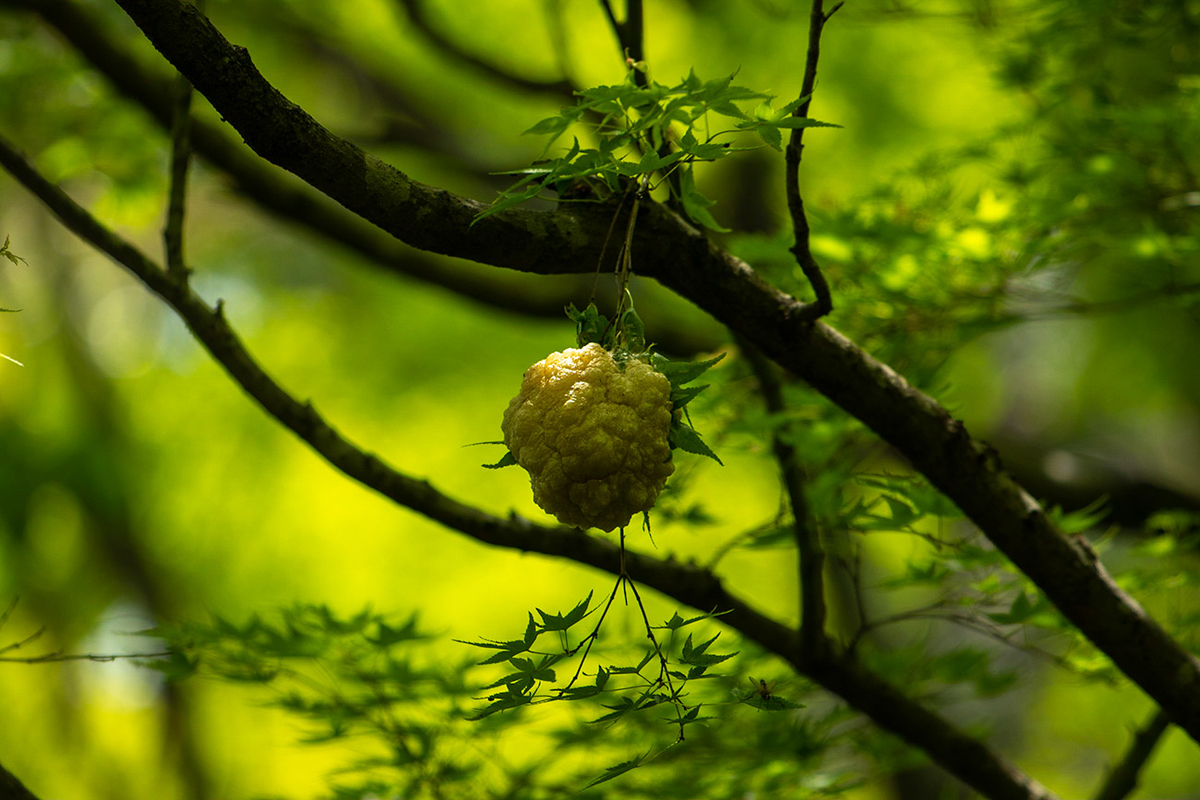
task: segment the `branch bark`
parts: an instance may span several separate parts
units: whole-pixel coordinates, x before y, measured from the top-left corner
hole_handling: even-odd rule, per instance
[[[240,192],[284,222],[300,226],[368,259],[370,265],[402,278],[410,278],[454,292],[490,308],[524,315],[560,319],[568,302],[583,304],[593,291],[594,277],[582,275],[536,276],[524,274],[500,274],[475,264],[455,264],[412,248],[306,186],[289,179],[254,156],[235,137],[201,117],[191,117],[191,143],[195,153],[232,178]],[[106,33],[96,14],[72,0],[0,0],[0,7],[34,11],[107,78],[118,92],[143,107],[164,131],[171,131],[175,84],[168,76],[150,71],[133,59],[123,47]],[[710,332],[666,324],[652,327],[653,338],[665,353],[686,355],[715,350],[721,342]],[[644,300],[649,319],[655,317],[654,307]]]
[[[184,276],[167,271],[104,226],[38,172],[0,136],[0,164],[44,202],[69,229],[111,257],[176,310],[198,340],[255,402],[343,473],[398,503],[482,542],[569,559],[618,575],[629,575],[667,595],[699,610],[721,610],[723,621],[863,711],[887,729],[924,750],[945,769],[985,795],[1000,800],[1052,800],[1045,789],[983,745],[852,660],[804,646],[798,633],[761,613],[725,589],[716,574],[699,567],[648,557],[574,529],[545,527],[512,515],[504,520],[446,497],[428,483],[404,475],[348,442],[308,404],[295,400],[266,374],[246,350],[223,315],[220,304],[211,308],[191,290]]]
[[[787,442],[782,428],[777,428],[772,436],[773,453],[780,468],[784,487],[793,516],[793,530],[798,552],[801,620],[800,627],[801,644],[807,652],[817,657],[823,656],[830,645],[825,629],[826,613],[824,570],[825,556],[816,522],[809,510],[806,489],[808,479],[804,468],[791,444]],[[751,346],[739,343],[758,381],[759,389],[768,412],[778,415],[786,411],[782,386],[772,364]]]
[[[1200,662],[1167,634],[1129,595],[1118,588],[1087,547],[1061,533],[1032,498],[1003,470],[993,449],[975,439],[945,409],[828,325],[802,319],[804,304],[770,286],[747,265],[722,250],[667,209],[648,203],[639,219],[633,254],[642,271],[698,305],[866,424],[898,450],[977,525],[1118,668],[1153,698],[1194,739],[1200,742]],[[195,86],[262,157],[292,172],[354,212],[415,247],[521,271],[550,274],[590,269],[604,239],[608,215],[578,205],[548,213],[513,208],[471,225],[482,204],[418,182],[328,131],[259,75],[246,49],[231,45],[204,16],[178,0],[116,0],[162,54]]]
[[[37,796],[24,786],[20,780],[0,764],[0,800],[38,800]]]
[[[1140,772],[1150,758],[1155,748],[1171,723],[1168,716],[1162,709],[1155,709],[1147,723],[1135,733],[1134,738],[1123,758],[1114,766],[1096,795],[1096,800],[1122,800],[1134,791],[1137,785]]]
[[[810,229],[799,186],[799,168],[802,159],[804,128],[794,128],[791,132],[785,154],[785,192],[794,235],[794,246],[790,249],[814,291],[815,301],[802,312],[805,319],[815,320],[831,312],[833,307],[829,286],[811,250],[810,243]],[[804,101],[792,112],[795,117],[807,117],[816,80],[820,49],[820,41],[824,25],[841,6],[840,1],[828,14],[823,11],[823,0],[812,0],[809,35],[805,68],[800,96]]]

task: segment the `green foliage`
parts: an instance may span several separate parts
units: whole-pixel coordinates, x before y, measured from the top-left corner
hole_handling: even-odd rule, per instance
[[[712,703],[699,699],[696,683],[720,677],[713,669],[735,657],[737,652],[720,652],[713,647],[721,633],[698,642],[690,631],[680,643],[678,633],[684,628],[719,617],[717,612],[685,618],[676,613],[661,625],[645,627],[650,647],[640,653],[633,651],[624,659],[595,664],[592,672],[587,671],[588,660],[600,638],[601,628],[621,587],[634,594],[644,620],[645,610],[634,583],[622,574],[602,608],[593,607],[591,593],[566,613],[529,612],[523,635],[518,639],[463,642],[480,649],[497,651],[479,662],[480,666],[507,664],[506,673],[483,687],[484,691],[498,689],[482,698],[487,703],[470,717],[479,721],[499,712],[546,703],[585,701],[599,702],[605,711],[591,720],[592,724],[607,727],[664,706],[672,709],[672,715],[658,718],[677,729],[674,745],[685,740],[690,726],[715,719],[701,711]],[[583,788],[589,788],[621,776],[653,757],[650,752],[610,767]],[[586,634],[572,630],[598,611],[596,623]],[[778,708],[799,708],[803,706],[779,699]],[[549,633],[550,644],[538,641]],[[663,642],[655,631],[666,632]]]
[[[270,619],[256,616],[241,624],[217,616],[212,621],[160,626],[144,633],[165,640],[171,655],[145,664],[174,680],[202,677],[259,687],[266,692],[266,704],[304,721],[308,731],[299,742],[312,746],[354,742],[359,755],[330,776],[330,796],[347,799],[377,796],[430,797],[476,797],[480,786],[509,780],[489,764],[489,738],[501,728],[471,733],[480,747],[468,752],[459,747],[469,690],[459,673],[426,651],[432,638],[420,629],[415,615],[399,621],[368,610],[344,617],[323,605],[294,605]]]
[[[668,378],[671,386],[671,396],[673,411],[669,440],[672,449],[679,449],[693,454],[705,456],[721,464],[721,460],[691,425],[686,406],[702,392],[708,385],[689,387],[685,385],[699,377],[725,357],[724,353],[706,361],[692,362],[673,361],[655,352],[651,357],[651,363],[658,372]]]
[[[522,176],[476,218],[477,220],[527,201],[551,188],[561,195],[573,186],[586,185],[594,197],[605,198],[654,178],[663,179],[678,172],[678,182],[670,187],[673,196],[692,220],[715,231],[725,231],[708,210],[714,203],[695,188],[694,163],[716,161],[746,148],[718,138],[740,132],[755,132],[766,145],[780,150],[783,130],[814,126],[838,127],[792,114],[807,98],[800,98],[774,110],[767,95],[732,83],[734,76],[704,82],[693,71],[677,85],[667,86],[652,81],[642,86],[631,71],[624,83],[582,90],[577,103],[533,125],[524,133],[549,137],[542,154],[544,159],[558,139],[576,124],[586,124],[595,139],[595,146],[584,147],[576,136],[564,155],[507,174]],[[711,128],[714,116],[732,121],[733,128],[715,130]],[[738,104],[752,100],[762,101],[750,116]]]
[[[1200,253],[1193,141],[1200,141],[1195,5],[1064,1],[1015,17],[1000,5],[986,27],[954,29],[1003,57],[996,71],[1015,122],[948,148],[916,153],[899,173],[858,167],[875,154],[854,148],[850,178],[806,155],[805,174],[856,188],[806,195],[815,252],[835,291],[834,325],[920,387],[945,392],[947,359],[981,336],[1034,320],[1076,318],[1088,336],[1078,377],[1061,377],[1063,404],[1052,435],[1078,438],[1094,428],[1116,437],[1129,409],[1188,410],[1200,386],[1194,364]],[[351,764],[334,796],[541,796],[580,796],[781,797],[833,795],[892,767],[920,761],[902,742],[872,735],[859,717],[781,665],[750,653],[744,641],[723,650],[703,616],[645,628],[662,641],[585,627],[600,611],[589,597],[563,613],[530,612],[519,637],[475,641],[493,675],[469,685],[458,667],[427,653],[414,627],[369,613],[343,618],[318,605],[288,609],[278,620],[224,621],[162,629],[173,651],[155,667],[177,680],[198,675],[241,684],[309,725],[308,746],[352,741],[378,753]],[[795,381],[784,386],[785,412],[768,414],[737,355],[708,377],[716,390],[686,385],[714,362],[679,364],[652,355],[656,368],[670,379],[677,414],[673,446],[717,458],[691,427],[690,407],[727,460],[769,459],[776,435],[796,449],[809,476],[804,491],[839,585],[831,594],[832,630],[871,667],[928,702],[989,697],[1042,678],[1030,665],[1051,663],[1074,684],[1125,684],[1116,671],[1003,556],[974,535],[961,513],[842,412]],[[653,186],[700,226],[725,231],[697,184],[696,163],[726,161],[701,177],[705,192],[753,138],[779,149],[787,130],[820,123],[792,116],[805,97],[775,108],[752,90],[691,75],[676,86],[621,84],[585,90],[578,103],[528,130],[548,140],[542,161],[525,170],[483,217],[547,192],[604,199]],[[149,509],[186,506],[194,473],[155,483],[112,478],[114,443],[95,432],[106,427],[82,417],[43,441],[44,420],[9,426],[2,521],[15,581],[28,581],[44,599],[47,573],[73,584],[48,619],[83,617],[79,599],[94,579],[107,603],[118,569],[97,554],[138,552],[173,584],[181,573],[175,541],[112,543],[91,531],[133,528],[119,513],[122,491]],[[65,55],[58,37],[22,33],[6,15],[0,102],[17,138],[41,148],[35,158],[54,178],[96,183],[103,212],[136,225],[157,225],[163,154],[141,111],[114,101],[104,84]],[[1174,635],[1200,653],[1195,597],[1200,537],[1195,511],[1162,509],[1138,529],[1112,530],[1100,502],[1078,511],[1049,510],[1056,523],[1102,556],[1106,567]],[[679,522],[670,555],[689,559],[694,526],[716,520],[727,536],[710,563],[735,549],[769,570],[794,555],[757,550],[795,547],[795,521],[785,503],[764,510],[737,498],[704,499],[677,474],[655,517]],[[885,108],[842,136],[890,136],[916,120],[922,137],[959,136],[951,121],[925,111],[907,83],[896,97],[871,74],[866,52],[839,56],[835,37],[823,63],[822,86],[852,109]],[[507,767],[488,741],[542,703],[587,717],[585,725],[537,722],[558,746],[540,763]],[[280,296],[319,285],[324,270],[304,258],[277,258],[278,240],[255,228],[220,257],[259,277],[288,262]],[[787,292],[807,292],[788,230],[728,239],[757,272]],[[612,324],[592,308],[571,312],[581,339],[641,353],[648,344],[631,302]],[[39,536],[31,498],[66,483],[86,523],[60,540]],[[477,341],[455,343],[451,325],[427,325],[441,332],[436,348],[416,339],[404,357],[426,372],[479,355]],[[265,20],[311,18],[319,4],[269,1],[242,5]],[[346,295],[357,319],[398,318],[372,291]],[[389,373],[353,363],[342,380],[377,381],[380,397],[403,393]],[[362,330],[330,318],[321,337],[361,352]],[[70,535],[88,538],[78,573],[57,556]],[[737,38],[748,12],[707,3]],[[206,576],[195,597],[230,602],[230,589]],[[407,322],[371,339],[395,345],[418,326]],[[756,196],[774,197],[748,170],[737,175]],[[608,760],[584,766],[556,760],[569,751]],[[43,386],[44,409],[64,405],[59,387]],[[167,414],[181,392],[165,391],[152,414]],[[139,412],[127,424],[146,441],[154,438]],[[423,85],[456,73],[431,64]],[[882,24],[862,40],[892,43]],[[469,114],[477,105],[459,96],[452,114]],[[1000,354],[984,362],[989,375],[1012,357]],[[745,577],[740,562],[721,575],[732,583]],[[1046,724],[1032,706],[1024,732]],[[90,413],[105,413],[83,380]],[[997,373],[997,397],[1017,382]],[[503,103],[478,92],[485,114]],[[161,438],[178,450],[179,423]],[[136,391],[117,389],[118,408]],[[763,217],[781,216],[777,197]],[[107,20],[127,23],[113,6]]]

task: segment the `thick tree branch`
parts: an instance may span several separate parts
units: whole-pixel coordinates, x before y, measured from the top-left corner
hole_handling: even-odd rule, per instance
[[[37,796],[24,786],[21,781],[4,767],[0,764],[0,800],[38,800]]]
[[[747,265],[723,251],[668,210],[648,203],[641,213],[633,245],[639,269],[700,306],[874,430],[897,449],[976,524],[1118,668],[1152,697],[1194,739],[1200,741],[1200,663],[1120,589],[1085,545],[1060,533],[1035,501],[1004,471],[993,449],[975,439],[946,410],[829,326],[803,319],[804,304],[770,286]],[[208,20],[178,0],[117,0],[153,43],[196,87],[261,156],[293,172],[343,205],[415,247],[523,271],[548,274],[591,269],[610,219],[585,204],[550,213],[518,208],[470,224],[483,205],[419,183],[329,132],[261,77],[245,49],[230,45]]]
[[[285,180],[277,171],[249,153],[236,139],[207,121],[192,117],[191,143],[196,152],[235,180],[240,190],[267,210],[288,221],[306,227],[369,258],[371,263],[388,271],[436,285],[486,305],[528,315],[561,318],[566,300],[587,297],[592,285],[590,279],[560,279],[545,287],[532,280],[515,282],[475,268],[458,267],[409,248],[362,219],[292,180]],[[164,130],[172,130],[175,83],[164,75],[150,73],[128,55],[127,49],[109,38],[95,15],[71,0],[0,0],[0,5],[34,10],[111,81],[118,91],[144,107]]]
[[[514,515],[504,520],[447,497],[426,482],[403,475],[346,440],[319,415],[310,403],[300,403],[273,381],[252,358],[226,320],[219,302],[213,309],[193,292],[184,278],[159,267],[136,248],[103,226],[57,187],[51,184],[0,136],[0,164],[46,204],[65,226],[125,267],[178,313],[204,348],[263,409],[308,444],[340,472],[402,505],[485,543],[570,559],[617,575],[626,574],[696,609],[724,611],[721,621],[789,662],[799,671],[839,694],[853,707],[863,709],[882,726],[929,753],[944,768],[984,794],[999,800],[1049,800],[1050,795],[1039,785],[984,746],[854,662],[835,660],[826,651],[803,648],[797,632],[763,615],[725,589],[716,575],[705,569],[635,553],[575,529],[544,527]]]
[[[371,265],[398,276],[411,278],[439,287],[492,308],[530,316],[561,319],[568,301],[582,305],[590,297],[594,284],[593,276],[540,276],[504,274],[473,264],[454,264],[413,249],[363,219],[262,162],[226,131],[194,116],[191,120],[191,143],[194,151],[233,179],[242,193],[285,222],[299,225],[367,258]],[[145,69],[105,32],[96,15],[72,0],[0,0],[0,6],[34,10],[109,80],[117,91],[142,106],[162,128],[172,131],[174,80]],[[665,324],[652,327],[653,338],[664,352],[685,355],[714,350],[722,343],[713,333]],[[653,306],[647,305],[648,317],[654,318]]]

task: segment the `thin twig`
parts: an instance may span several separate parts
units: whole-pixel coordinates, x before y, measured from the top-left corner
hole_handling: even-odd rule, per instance
[[[189,80],[180,73],[176,79],[176,95],[172,123],[172,148],[169,173],[170,178],[166,224],[164,232],[165,258],[168,271],[177,278],[186,280],[187,274],[183,245],[183,233],[185,210],[187,178],[191,152],[191,119],[190,112],[193,89]],[[203,0],[192,0],[198,9],[203,9]]]
[[[785,178],[787,202],[795,238],[795,242],[791,250],[814,291],[816,300],[797,311],[800,318],[807,321],[815,320],[829,313],[833,307],[829,286],[810,249],[810,228],[799,187],[799,169],[802,157],[804,128],[792,128],[785,154]],[[826,22],[843,4],[839,2],[828,14],[823,11],[823,0],[813,0],[805,71],[800,95],[805,100],[793,111],[793,117],[807,117],[816,80],[822,30]]]
[[[630,70],[635,85],[642,88],[650,85],[646,64],[643,0],[628,0],[625,21],[619,21],[609,0],[601,0],[601,4],[618,43],[626,68]],[[666,205],[678,212],[681,208],[679,199],[682,193],[680,173],[673,167],[662,176],[670,189]],[[660,157],[665,158],[671,153],[672,146],[669,140],[664,140],[656,152]],[[643,146],[647,149],[654,149],[647,143]]]
[[[19,602],[19,596],[16,596],[4,610],[3,612],[0,612],[0,628],[2,628],[7,622]]]
[[[489,61],[467,52],[458,44],[452,41],[431,24],[420,0],[398,0],[413,26],[437,49],[453,59],[468,65],[480,72],[512,88],[522,91],[557,95],[569,98],[573,96],[576,87],[566,78],[552,81],[543,81],[527,78],[513,73]]]
[[[46,630],[43,626],[23,639],[0,648],[0,657],[7,653],[20,649],[25,646],[34,642],[43,636]],[[1,657],[0,660],[10,660]],[[11,659],[14,660],[23,660],[21,659]]]
[[[792,512],[794,534],[798,550],[798,576],[800,587],[801,620],[800,633],[802,645],[811,657],[818,657],[824,653],[829,644],[825,631],[827,609],[824,590],[824,567],[825,557],[816,523],[810,512],[806,491],[807,476],[793,446],[787,442],[781,429],[776,429],[772,435],[773,452],[782,474],[785,489]],[[779,415],[786,413],[781,383],[771,363],[755,348],[745,341],[740,341],[741,349],[757,378],[765,406],[769,413]]]
[[[1140,772],[1151,756],[1154,749],[1171,723],[1165,711],[1157,707],[1142,728],[1136,732],[1128,750],[1123,758],[1113,767],[1096,795],[1094,800],[1123,800],[1136,788]]]
[[[565,694],[575,683],[581,674],[593,644],[597,641],[601,627],[614,600],[624,578],[623,561],[622,557],[622,570],[617,579],[593,630],[588,636],[575,647],[564,654],[572,657],[586,641],[586,646],[576,671],[572,678],[564,688],[559,691],[560,696]]]
[[[679,726],[679,734],[678,741],[683,741],[685,737],[685,724],[682,712],[688,709],[672,683],[668,659],[653,632],[653,627],[650,622],[642,599],[634,582],[626,576],[627,584],[633,592],[645,626],[646,633],[660,662],[660,676],[655,685],[665,683],[668,690],[671,701],[676,713]]]
[[[56,652],[30,657],[0,657],[0,662],[9,663],[35,664],[80,661],[88,661],[98,663],[110,663],[120,660],[165,658],[171,656],[173,651],[157,651],[159,652],[122,654],[76,654]]]
[[[619,21],[609,0],[601,0],[601,4],[618,43],[619,48],[627,66],[645,63],[644,42],[644,14],[641,0],[628,0],[625,21]],[[634,83],[640,87],[648,86],[648,76],[644,69],[633,69]]]
[[[126,268],[174,309],[209,353],[264,411],[293,432],[343,474],[402,505],[481,542],[557,556],[613,572],[621,559],[616,547],[602,540],[516,518],[499,518],[451,499],[426,482],[403,475],[345,440],[310,405],[299,403],[267,376],[248,353],[224,317],[220,303],[214,309],[126,241],[114,234],[36,170],[0,135],[0,165],[48,206],[66,227]],[[853,661],[837,658],[813,664],[798,650],[796,632],[762,614],[724,588],[713,573],[669,561],[631,553],[624,555],[648,584],[695,608],[728,609],[724,621],[875,719],[882,727],[922,747],[944,768],[986,795],[1043,800],[1051,795],[999,755]]]

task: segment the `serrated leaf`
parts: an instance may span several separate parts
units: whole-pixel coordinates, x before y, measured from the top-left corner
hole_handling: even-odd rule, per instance
[[[737,151],[729,142],[714,142],[687,146],[681,145],[681,150],[688,155],[701,160],[717,160]],[[696,191],[693,184],[692,191],[700,199],[696,201],[704,204],[706,208],[715,204]]]
[[[576,120],[562,114],[554,116],[543,119],[524,131],[522,135],[542,135],[561,134]]]
[[[656,353],[651,356],[652,366],[661,374],[668,378],[672,388],[677,388],[695,379],[726,357],[724,352],[711,359],[699,362],[693,361],[674,361]]]
[[[382,621],[377,621],[377,634],[373,637],[365,637],[369,642],[377,647],[384,648],[405,641],[411,641],[426,638],[418,629],[416,617],[412,616],[401,627],[394,627]]]
[[[0,255],[6,258],[15,265],[22,263],[28,263],[25,259],[17,255],[10,250],[10,236],[6,235],[3,245],[0,245]]]
[[[603,704],[603,707],[610,709],[610,713],[605,714],[598,718],[590,721],[594,724],[597,724],[614,721],[634,711],[638,710],[639,706],[638,701],[628,697],[620,697],[615,705]]]
[[[578,700],[596,696],[600,693],[600,689],[595,686],[588,686],[574,686],[563,689],[559,697],[566,700]]]
[[[511,452],[507,451],[499,461],[494,464],[486,464],[480,465],[484,468],[491,469],[498,469],[519,464]]]
[[[782,135],[778,128],[770,126],[760,126],[755,128],[755,131],[766,144],[777,151],[782,150]]]
[[[698,386],[673,388],[670,397],[673,409],[679,409],[684,407],[704,390],[709,388],[710,384],[706,384]]]
[[[804,95],[786,104],[779,109],[785,114],[793,114],[797,109],[811,98],[811,94],[808,95]]]
[[[494,697],[498,698],[490,705],[468,716],[468,721],[478,721],[499,712],[529,704],[532,698],[524,694],[508,692]]]
[[[699,615],[695,617],[684,619],[676,612],[673,614],[672,618],[661,626],[656,626],[657,628],[666,629],[674,631],[689,625],[705,620],[718,618],[730,612],[727,611],[714,611],[708,613]]]
[[[988,618],[999,624],[1016,624],[1028,620],[1038,610],[1024,592],[1018,592],[1007,611],[987,614]]]
[[[544,188],[541,183],[536,186],[530,187],[516,194],[509,194],[504,196],[478,213],[472,221],[471,226],[492,215],[525,202],[537,196]]]
[[[670,445],[687,452],[708,457],[723,465],[720,459],[703,440],[697,432],[685,423],[677,420],[672,423],[668,438]]]
[[[890,495],[884,494],[883,499],[888,506],[891,517],[891,522],[898,528],[906,527],[916,520],[922,515],[914,510],[906,503]]]
[[[689,167],[680,172],[679,189],[679,199],[683,204],[683,209],[692,220],[720,233],[727,233],[728,228],[722,228],[708,209],[716,204],[714,200],[710,200],[697,190],[695,176],[691,174],[693,170]]]
[[[693,646],[693,635],[689,634],[683,646],[682,655],[685,660],[691,657],[694,653],[697,654],[703,653],[707,648],[719,636],[719,632],[716,636],[698,646]]]
[[[649,756],[650,750],[647,753],[634,759],[607,768],[603,774],[582,788],[585,790],[614,779],[632,770],[641,766]]]
[[[584,310],[580,311],[571,303],[566,310],[567,315],[576,325],[577,334],[576,338],[578,348],[594,342],[604,345],[605,333],[609,327],[609,321],[604,315],[600,313],[594,303],[590,303]]]
[[[565,627],[561,628],[564,630],[576,624],[586,616],[594,593],[589,592],[589,595],[564,616],[561,619]]]
[[[813,127],[838,128],[844,127],[838,124],[825,122],[809,118],[792,116],[782,119],[772,123],[774,127],[794,129]]]

